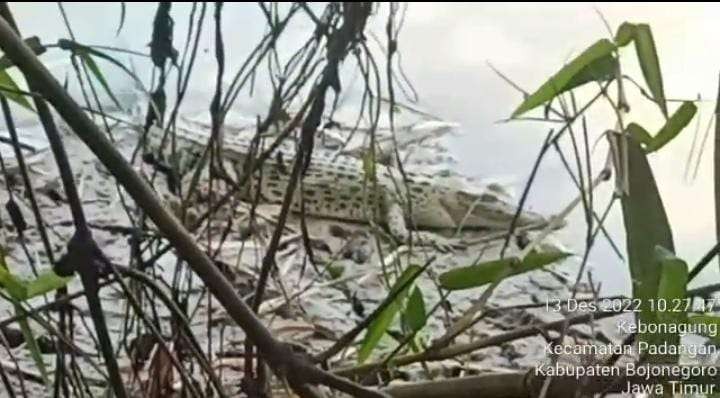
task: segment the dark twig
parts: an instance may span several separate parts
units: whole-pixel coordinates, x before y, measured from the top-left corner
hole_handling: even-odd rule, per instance
[[[339,70],[340,63],[358,38],[364,28],[366,20],[369,16],[370,7],[369,3],[345,3],[344,8],[344,21],[342,26],[332,33],[327,42],[327,63],[323,71],[321,80],[314,88],[311,94],[312,100],[308,114],[303,122],[300,133],[300,143],[292,170],[289,177],[276,227],[267,250],[264,256],[251,308],[256,312],[262,302],[267,282],[271,271],[275,266],[275,256],[289,211],[295,196],[295,191],[302,174],[307,170],[310,164],[314,145],[314,137],[325,109],[325,98],[329,88],[333,88],[336,93],[340,91]],[[252,353],[252,345],[250,341],[246,345],[246,353]],[[252,377],[251,367],[246,366],[247,377]],[[246,363],[252,363],[252,354],[246,358]]]
[[[86,291],[86,296],[102,351],[116,396],[122,398],[126,396],[116,359],[113,353],[112,346],[98,293],[98,280],[101,270],[102,262],[106,260],[93,240],[91,232],[87,225],[81,202],[75,185],[71,167],[59,133],[56,127],[51,113],[44,100],[34,97],[34,101],[38,115],[43,126],[56,162],[72,214],[75,226],[75,232],[68,245],[68,250],[65,256],[59,260],[55,267],[57,273],[63,275],[69,275],[79,270],[81,279]],[[0,6],[0,14],[3,18],[2,24],[7,34],[16,37],[17,28],[7,3],[3,2]],[[39,81],[26,74],[26,79],[31,91],[44,92]],[[21,42],[24,50],[30,50],[29,57],[36,56],[25,44]]]

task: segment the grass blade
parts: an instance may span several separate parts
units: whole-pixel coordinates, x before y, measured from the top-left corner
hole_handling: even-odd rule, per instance
[[[57,43],[59,48],[69,51],[74,54],[86,54],[92,57],[104,60],[112,64],[120,69],[128,76],[140,87],[144,87],[142,82],[137,75],[121,62],[103,52],[91,47],[65,39],[60,39]]]
[[[88,52],[82,51],[77,51],[76,53],[88,67],[93,75],[98,81],[101,85],[107,94],[118,108],[123,109],[120,103],[114,95],[109,85],[102,72],[92,57]]]

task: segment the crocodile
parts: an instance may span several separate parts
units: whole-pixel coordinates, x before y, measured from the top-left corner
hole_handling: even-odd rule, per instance
[[[481,192],[466,190],[457,179],[410,171],[402,172],[399,168],[381,164],[375,164],[376,184],[369,180],[363,160],[316,148],[302,181],[295,193],[290,210],[300,213],[302,196],[304,214],[315,217],[359,223],[367,223],[372,219],[386,226],[391,235],[401,242],[412,241],[447,249],[454,246],[449,240],[429,230],[448,229],[479,229],[497,231],[507,230],[517,210],[499,185],[490,184]],[[280,144],[250,180],[263,203],[281,204],[290,178],[290,166],[295,156],[294,143],[289,140]],[[188,170],[190,165],[201,156],[208,144],[210,133],[199,128],[177,127],[174,136],[176,148],[174,161],[181,165],[180,170]],[[251,152],[251,137],[226,129],[223,134],[222,151],[223,164],[230,170],[239,171]],[[169,134],[153,126],[146,136],[145,151],[168,163],[170,154]],[[536,213],[524,211],[516,217],[515,226],[523,229],[540,228],[547,225],[547,219]],[[377,209],[378,218],[372,218],[372,208]]]

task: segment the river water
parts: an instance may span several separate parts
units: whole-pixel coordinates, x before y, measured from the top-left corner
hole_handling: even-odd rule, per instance
[[[694,122],[682,135],[650,159],[671,221],[678,254],[692,264],[714,244],[714,226],[712,178],[712,137],[708,139],[695,176],[694,160],[686,170],[695,134],[700,142],[713,109],[718,81],[720,53],[713,50],[714,39],[720,36],[720,7],[709,4],[674,4],[652,5],[620,4],[468,4],[430,3],[409,5],[399,42],[403,67],[420,96],[419,107],[461,125],[461,135],[452,139],[451,147],[461,173],[498,178],[513,185],[518,193],[526,180],[543,139],[551,125],[537,122],[503,122],[521,102],[523,96],[492,72],[488,61],[528,92],[536,88],[569,59],[595,41],[609,35],[597,11],[602,12],[614,30],[622,21],[647,22],[652,27],[661,61],[667,98],[694,99],[701,96],[699,130]],[[121,5],[64,3],[77,41],[88,44],[108,44],[146,53],[155,5],[128,4],[123,30],[116,36]],[[263,32],[261,15],[255,5],[226,5],[223,22],[229,69],[241,63]],[[552,151],[543,163],[529,198],[530,208],[545,213],[559,212],[577,193],[557,155]],[[39,35],[44,44],[68,37],[56,4],[15,4],[11,5],[24,35]],[[626,265],[602,237],[590,253],[589,268],[608,294],[629,292],[630,281]],[[212,34],[206,34],[201,40],[200,53],[187,102],[189,106],[207,104],[215,77]],[[598,142],[592,153],[595,171],[604,163],[607,146],[600,134],[615,125],[608,105],[601,104],[588,114],[588,131],[592,142]],[[654,132],[663,122],[655,106],[641,99],[636,90],[629,89],[632,110],[628,119],[639,122]],[[584,249],[584,221],[580,210],[574,212],[566,229],[559,234],[562,242],[580,254]],[[614,208],[605,226],[624,255],[624,236],[620,208]],[[176,48],[182,48],[187,28],[188,5],[174,5]],[[43,56],[59,78],[72,73],[65,53],[53,49]],[[266,110],[268,96],[259,89],[253,97],[241,98],[242,111],[251,115]],[[307,19],[288,27],[289,39],[280,45],[291,49],[295,41],[304,40],[314,26]],[[642,81],[632,47],[622,51],[624,72]],[[597,210],[601,212],[613,192],[611,184],[598,188],[595,197]],[[143,79],[149,78],[148,60],[133,56],[131,65]],[[709,284],[719,276],[714,263],[698,280],[698,284]],[[107,67],[107,79],[122,88],[123,76]],[[372,26],[380,39],[384,38],[382,18],[378,17]],[[580,101],[592,92],[582,91]],[[206,29],[214,26],[208,17]]]

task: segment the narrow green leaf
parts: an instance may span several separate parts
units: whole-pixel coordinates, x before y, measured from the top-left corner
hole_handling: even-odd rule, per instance
[[[6,262],[4,249],[0,248],[0,284],[7,292],[10,296],[16,315],[21,315],[25,313],[19,302],[23,300],[27,297],[27,287],[14,276],[10,271]],[[26,343],[26,345],[37,368],[39,369],[44,382],[49,391],[51,385],[47,370],[43,361],[40,349],[30,327],[29,322],[27,318],[19,318],[18,323]]]
[[[0,267],[0,284],[14,300],[20,301],[24,301],[55,290],[67,285],[72,279],[72,277],[61,277],[55,274],[52,270],[48,270],[38,275],[38,277],[28,281],[23,280],[15,276],[6,268]]]
[[[368,358],[392,323],[396,315],[400,310],[403,302],[412,283],[410,283],[412,278],[419,276],[421,268],[412,264],[406,268],[402,274],[398,277],[388,295],[395,295],[395,299],[371,322],[365,335],[364,339],[358,352],[358,360],[361,364]],[[402,291],[397,291],[402,288]]]
[[[28,281],[23,280],[15,276],[9,269],[5,261],[5,256],[0,249],[0,285],[10,296],[10,297],[18,302],[24,301],[57,289],[67,285],[72,279],[72,277],[61,277],[57,275],[50,269],[43,272],[39,273],[37,277]]]
[[[662,201],[645,154],[638,143],[633,139],[627,139],[629,192],[621,198],[626,238],[626,245],[634,298],[640,300],[641,305],[638,320],[648,324],[657,322],[657,314],[651,311],[650,300],[655,300],[658,296],[662,268],[658,266],[655,253],[655,246],[661,246],[670,251],[674,251],[672,234]],[[644,341],[650,344],[661,344],[666,340],[664,335],[648,333],[641,333],[638,341]],[[662,361],[662,358],[649,358],[653,362]]]
[[[522,273],[538,269],[550,264],[558,262],[572,255],[572,253],[563,251],[553,247],[552,249],[536,250],[531,251],[523,260],[521,266],[518,270],[518,273]]]
[[[439,276],[439,280],[441,287],[450,290],[459,290],[479,287],[493,282],[502,275],[512,276],[541,268],[547,265],[564,259],[572,254],[558,250],[546,250],[544,251],[532,251],[521,261],[516,257],[511,257],[489,261],[470,266],[457,268],[443,273]],[[507,267],[511,267],[511,272],[507,272]]]
[[[123,109],[120,103],[114,95],[109,85],[102,72],[90,54],[84,51],[78,51],[76,53],[88,67],[91,72],[101,85],[104,89],[107,94],[119,109]]]
[[[442,273],[439,277],[440,286],[449,290],[460,290],[478,287],[492,282],[502,275],[505,269],[519,263],[518,257],[508,257],[506,258],[487,261],[470,266],[456,268],[446,272]]]
[[[634,40],[635,35],[635,31],[636,25],[628,22],[624,22],[619,27],[614,39],[615,43],[618,47],[623,47],[627,45]]]
[[[657,52],[653,36],[649,25],[645,24],[636,24],[634,31],[634,42],[639,63],[645,80],[650,92],[660,108],[663,114],[667,117],[668,113],[664,91],[662,75]]]
[[[630,135],[632,137],[640,143],[645,145],[649,145],[653,140],[653,138],[648,131],[641,126],[635,123],[631,123],[625,128]]]
[[[658,303],[663,302],[668,304],[670,308],[665,309],[657,307],[658,318],[661,322],[679,324],[685,323],[687,319],[687,313],[682,311],[676,311],[673,304],[685,299],[687,291],[688,273],[688,267],[685,261],[677,257],[671,252],[661,246],[655,247],[655,255],[661,270],[661,275],[658,290]],[[665,338],[671,338],[669,335]]]
[[[607,81],[613,79],[616,73],[617,61],[613,55],[608,55],[594,61],[579,72],[568,82],[561,92],[565,92],[590,82],[603,81]]]
[[[94,48],[65,39],[60,39],[57,43],[59,48],[75,53],[86,53],[93,57],[107,61],[119,68],[135,81],[140,86],[144,85],[137,75],[121,62],[118,60]]]
[[[595,43],[562,68],[535,92],[526,98],[520,106],[513,112],[512,117],[516,117],[547,102],[568,89],[568,83],[573,82],[573,78],[577,82],[577,75],[583,73],[589,75],[593,74],[585,71],[587,67],[597,61],[612,55],[616,47],[612,42],[606,39],[602,39]],[[599,63],[607,66],[608,60]]]
[[[26,282],[26,299],[30,299],[44,294],[58,289],[67,285],[74,277],[62,277],[57,275],[49,268],[47,271],[39,273],[36,278]]]
[[[0,94],[4,95],[8,100],[12,101],[33,112],[35,111],[27,99],[25,95],[19,93],[18,91],[21,91],[19,87],[5,69],[1,69],[0,72]]]
[[[30,353],[32,359],[39,371],[47,389],[50,391],[52,386],[48,372],[42,357],[42,354],[40,348],[30,327],[29,321],[25,318],[21,318],[18,323],[26,343],[26,346]],[[16,302],[14,306],[16,315],[22,315],[24,312]]]
[[[11,273],[5,264],[0,265],[0,285],[10,296],[12,298],[19,301],[25,300],[27,296],[27,289],[26,285]]]
[[[667,121],[661,130],[655,135],[650,143],[645,148],[646,152],[650,153],[658,150],[668,143],[674,138],[686,127],[696,114],[697,108],[693,102],[685,101],[678,109]]]
[[[417,332],[425,326],[427,320],[427,316],[425,304],[422,292],[417,285],[410,295],[405,309],[404,316],[405,323],[413,332]]]

